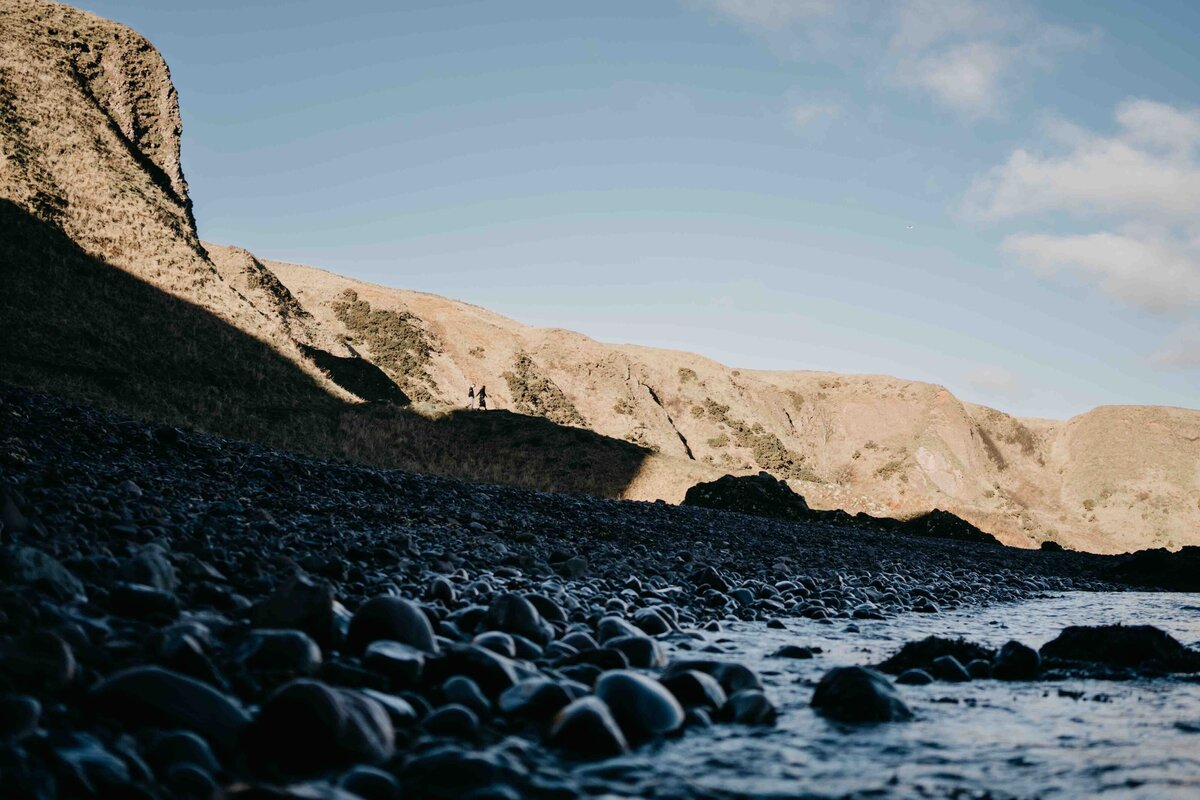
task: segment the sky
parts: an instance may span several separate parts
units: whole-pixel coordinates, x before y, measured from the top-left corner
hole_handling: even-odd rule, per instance
[[[163,51],[179,91],[184,125],[183,161],[202,238],[400,288],[431,292],[481,305],[528,324],[574,329],[599,339],[695,351],[736,367],[888,374],[942,384],[961,397],[1023,415],[1065,418],[1102,404],[1161,404],[1200,408],[1200,47],[1200,4],[1193,1],[819,0],[392,1],[78,0],[77,5],[137,29]]]

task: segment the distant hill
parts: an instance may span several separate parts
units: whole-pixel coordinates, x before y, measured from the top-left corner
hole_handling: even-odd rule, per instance
[[[763,470],[786,480],[816,508],[909,518],[939,507],[1013,545],[1033,548],[1046,540],[1099,553],[1200,543],[1200,411],[1157,407],[1102,407],[1064,422],[1018,418],[957,399],[942,387],[883,376],[737,370],[689,353],[600,343],[570,331],[533,328],[463,302],[368,284],[309,267],[260,259],[245,250],[200,242],[179,160],[180,124],[177,99],[165,62],[144,38],[122,26],[60,4],[28,0],[0,0],[0,260],[1,380],[64,394],[173,424],[185,424],[333,457],[542,489],[676,502],[697,482]],[[486,384],[496,413],[479,414],[461,409],[469,383]]]

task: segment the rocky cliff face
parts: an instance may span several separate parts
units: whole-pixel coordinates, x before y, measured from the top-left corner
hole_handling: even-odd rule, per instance
[[[1200,411],[1157,408],[1101,408],[1066,422],[1021,419],[961,401],[941,387],[882,376],[738,370],[689,353],[601,343],[571,331],[535,329],[466,303],[362,283],[308,267],[264,261],[241,249],[201,243],[180,163],[180,112],[166,63],[144,38],[121,26],[60,4],[29,0],[0,0],[0,253],[0,322],[19,335],[5,339],[0,379],[118,407],[128,412],[352,460],[540,488],[678,502],[697,481],[764,470],[787,481],[818,509],[838,508],[880,516],[908,516],[944,508],[1016,546],[1036,546],[1046,540],[1102,553],[1200,542]],[[494,406],[516,415],[459,415],[469,383],[486,384]],[[403,413],[355,402],[383,398],[413,400],[416,410]]]

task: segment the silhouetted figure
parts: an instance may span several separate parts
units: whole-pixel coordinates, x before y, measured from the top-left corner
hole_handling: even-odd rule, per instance
[[[472,383],[469,388],[467,394],[468,398],[467,403],[467,408],[469,409],[473,407],[475,403],[475,397],[476,393],[475,389],[475,385]]]
[[[478,408],[481,410],[487,410],[486,401],[487,397],[486,390],[486,386],[481,386],[477,392],[476,397],[478,404]]]

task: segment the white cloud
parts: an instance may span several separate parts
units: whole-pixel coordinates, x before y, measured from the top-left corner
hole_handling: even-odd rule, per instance
[[[1200,164],[1195,157],[1200,144],[1200,121],[1196,113],[1146,101],[1125,101],[1115,110],[1119,128],[1112,136],[1091,135],[1073,126],[1058,124],[1052,135],[1069,146],[1065,153],[1043,155],[1017,148],[1006,161],[975,182],[968,195],[967,208],[976,215],[996,220],[1058,210],[1074,215],[1193,218],[1200,209]]]
[[[847,64],[862,70],[869,81],[919,90],[941,105],[972,118],[999,115],[1033,70],[1050,67],[1058,56],[1091,40],[1092,34],[1044,22],[1021,4],[996,0],[899,0],[885,4],[820,0],[691,0],[692,5],[706,9],[760,36],[784,57],[806,60],[818,59]]]
[[[1116,299],[1151,313],[1180,315],[1200,309],[1200,254],[1184,242],[1137,237],[1110,231],[1078,235],[1021,234],[1005,238],[1004,249],[1033,270],[1047,277],[1063,272],[1074,273]]]
[[[839,107],[833,104],[813,103],[798,103],[788,109],[788,119],[792,126],[798,129],[805,129],[817,123],[834,118],[840,113]]]
[[[1046,154],[1023,148],[974,183],[965,199],[968,213],[987,220],[1015,220],[1033,217],[1084,220],[1100,225],[1100,229],[1079,233],[1022,232],[1006,237],[1002,248],[1027,268],[1044,277],[1072,276],[1135,309],[1180,320],[1180,330],[1154,358],[1159,364],[1186,367],[1200,366],[1200,185],[1200,111],[1136,98],[1119,104],[1114,111],[1115,128],[1111,134],[1099,134],[1059,121],[1047,132],[1056,151]]]

